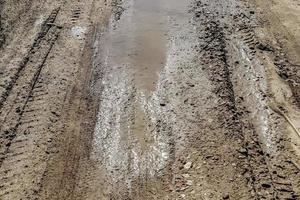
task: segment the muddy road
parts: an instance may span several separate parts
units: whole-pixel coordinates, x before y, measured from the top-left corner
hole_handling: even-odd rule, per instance
[[[260,0],[87,0],[54,1],[17,0],[0,0],[0,200],[128,200],[180,200],[205,200],[300,199],[300,29],[300,2],[291,0],[275,0],[267,2]]]

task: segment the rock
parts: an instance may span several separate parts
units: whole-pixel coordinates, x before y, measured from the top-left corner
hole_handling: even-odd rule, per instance
[[[189,186],[192,186],[193,185],[193,181],[191,180],[187,180],[186,184]]]
[[[191,176],[188,174],[183,174],[182,176],[185,178],[189,178]]]
[[[187,170],[191,168],[192,166],[192,162],[188,162],[184,165],[184,169],[188,169]]]
[[[238,150],[240,151],[239,152],[244,155],[247,155],[247,149],[243,148],[242,148]]]

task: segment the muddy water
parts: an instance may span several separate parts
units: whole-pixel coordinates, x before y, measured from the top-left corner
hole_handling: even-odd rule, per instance
[[[180,34],[183,39],[191,27],[186,27],[191,17],[188,13],[189,0],[178,1],[174,0],[129,0],[122,3],[125,9],[119,22],[112,20],[108,30],[95,44],[100,53],[96,55],[95,61],[102,74],[100,106],[94,135],[91,159],[99,163],[99,168],[104,169],[106,178],[116,190],[112,193],[131,193],[133,180],[140,179],[140,180],[151,179],[159,174],[167,165],[171,153],[170,129],[164,122],[168,99],[162,95],[164,87],[166,72],[182,59],[189,59],[182,46],[178,44],[174,45],[174,34]],[[180,51],[182,58],[175,53]]]
[[[124,3],[124,7],[127,8],[120,21],[113,25],[112,26],[105,44],[107,51],[108,61],[111,66],[130,65],[131,71],[133,74],[136,86],[140,89],[149,90],[155,89],[156,81],[161,70],[165,65],[167,53],[168,33],[170,30],[169,24],[170,18],[181,18],[187,10],[188,0],[180,1],[170,0],[166,1],[158,0],[149,1],[145,0],[131,0]]]

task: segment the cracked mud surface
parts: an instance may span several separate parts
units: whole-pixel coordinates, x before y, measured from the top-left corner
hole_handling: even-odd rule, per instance
[[[92,199],[107,200],[186,199],[190,200],[247,199],[300,199],[300,138],[299,47],[300,3],[290,0],[266,2],[259,0],[252,1],[240,0],[165,0],[90,0],[54,1],[0,0],[0,200],[38,199],[85,200]]]

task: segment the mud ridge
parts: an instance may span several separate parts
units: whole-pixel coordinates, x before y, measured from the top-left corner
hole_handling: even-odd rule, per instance
[[[300,74],[300,65],[293,63],[286,57],[288,56],[284,54],[284,52],[277,51],[276,53],[275,51],[276,56],[274,60],[275,67],[276,65],[278,69],[278,71],[277,71],[281,78],[282,78],[287,81],[292,90],[294,96],[296,100],[296,102],[299,108],[300,108],[300,77],[297,75]]]
[[[248,17],[242,13],[231,15],[222,15],[206,8],[210,6],[197,0],[197,8],[195,12],[195,19],[201,22],[201,27],[205,27],[200,34],[200,40],[203,40],[203,45],[201,41],[198,51],[204,56],[202,61],[204,65],[211,65],[208,69],[209,76],[216,86],[215,93],[224,99],[224,105],[221,109],[227,108],[227,113],[226,125],[229,137],[235,137],[243,142],[241,144],[240,156],[245,159],[244,163],[240,167],[244,170],[243,175],[248,181],[249,186],[253,192],[254,198],[259,199],[265,198],[270,199],[279,199],[279,192],[276,186],[276,182],[273,177],[274,176],[269,167],[270,162],[261,144],[259,137],[255,131],[253,126],[249,122],[250,116],[247,116],[247,112],[245,108],[239,109],[240,105],[237,105],[234,89],[234,84],[231,79],[233,67],[228,62],[228,49],[231,39],[226,35],[231,33],[234,27],[230,27],[230,22],[237,23],[240,31],[246,33],[244,40],[248,46],[250,58],[256,56],[255,48],[262,48],[259,42],[256,41],[254,33],[250,31],[254,27],[248,28],[246,24]],[[286,191],[290,191],[290,195],[285,194],[284,197],[296,198],[295,192],[290,189]],[[215,5],[219,5],[219,1],[216,1]],[[244,99],[239,99],[238,104]],[[204,7],[199,11],[199,7]]]

